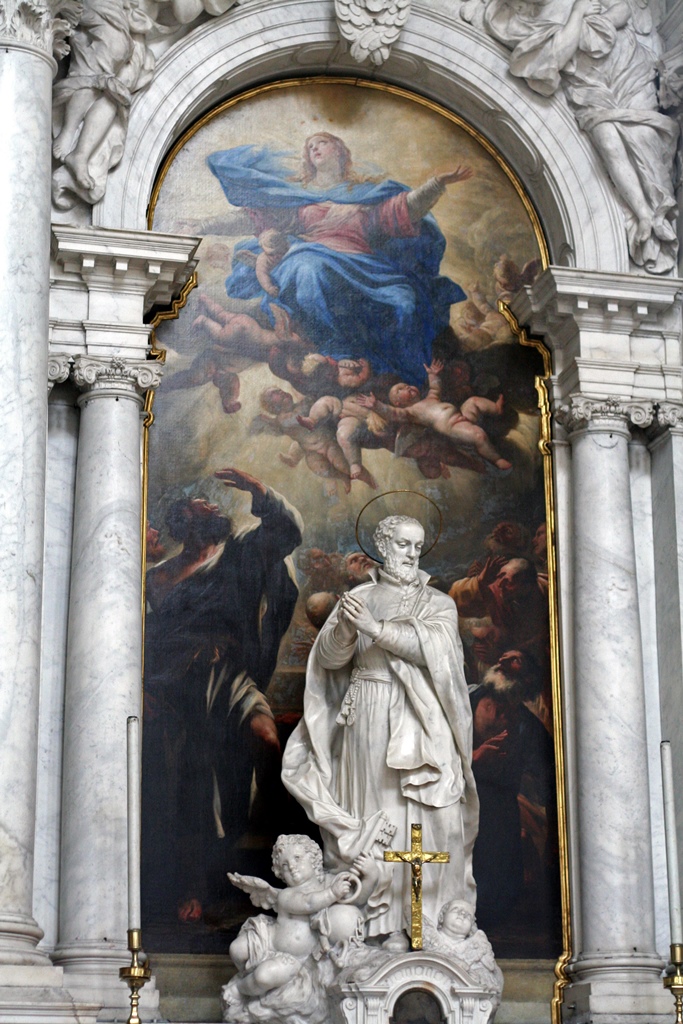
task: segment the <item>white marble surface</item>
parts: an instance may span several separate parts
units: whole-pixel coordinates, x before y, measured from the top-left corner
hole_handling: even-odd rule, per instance
[[[654,945],[644,692],[631,514],[626,419],[595,419],[572,437],[574,530],[575,662],[577,741],[579,764],[579,809],[583,934],[583,951],[653,951]],[[624,808],[632,808],[632,815],[625,816]]]
[[[571,514],[572,476],[571,448],[567,440],[555,439],[552,445],[553,459],[554,493],[559,624],[561,690],[562,696],[561,710],[564,736],[565,760],[565,790],[567,805],[567,834],[570,881],[570,902],[573,941],[579,947],[581,939],[581,912],[578,845],[578,831],[576,733],[574,658],[573,644],[569,640],[574,631],[573,582],[573,527]]]
[[[74,497],[79,415],[75,402],[76,392],[71,386],[57,386],[52,393],[48,408],[48,453],[46,487],[46,509],[40,704],[36,801],[36,827],[33,902],[34,916],[45,933],[40,947],[48,951],[55,949],[58,933],[59,885],[64,691]]]
[[[86,388],[80,399],[81,413],[75,498],[75,512],[67,659],[64,740],[64,776],[59,937],[55,960],[65,967],[66,986],[84,996],[106,993],[116,1006],[125,1005],[126,989],[116,981],[116,970],[130,958],[126,951],[127,872],[126,867],[126,717],[141,714],[140,393],[134,383],[139,364],[134,364],[134,374],[106,387]],[[79,360],[74,370],[78,381]]]
[[[683,433],[680,427],[666,431],[652,443],[652,495],[657,626],[657,644],[660,685],[662,738],[671,740],[674,775],[678,788],[676,794],[676,812],[680,852],[683,848],[683,792],[680,785],[683,774],[683,717],[681,713],[681,685],[683,678]]]
[[[25,50],[4,47],[0,64],[0,105],[3,112],[3,142],[0,148],[0,221],[3,225],[0,246],[0,349],[3,353],[4,397],[0,410],[0,602],[0,835],[0,964],[45,963],[44,955],[33,950],[41,934],[32,917],[32,887],[37,739],[47,400],[47,360],[49,249],[50,101],[50,67],[45,58]]]
[[[590,986],[589,1005],[592,1020],[616,1020],[629,1009],[650,1023],[671,1009],[658,978],[664,962],[656,954],[648,775],[648,756],[642,657],[628,458],[628,419],[617,411],[610,415],[601,410],[570,436],[572,447],[574,547],[574,639],[580,883],[582,935],[571,969],[575,979]]]
[[[668,958],[670,937],[669,932],[666,855],[664,836],[664,819],[659,745],[662,738],[659,671],[657,649],[657,627],[651,469],[651,458],[643,435],[629,443],[629,455],[638,598],[642,640],[649,783],[655,918],[655,947],[660,954]]]
[[[506,51],[485,34],[460,20],[453,6],[413,3],[411,15],[383,70],[389,81],[415,88],[452,108],[480,129],[508,158],[522,176],[549,233],[553,262],[568,262],[589,269],[627,271],[628,257],[622,217],[609,181],[563,100],[534,96],[509,76]],[[178,133],[225,96],[271,77],[305,73],[357,73],[357,64],[340,46],[331,0],[283,0],[275,5],[269,0],[253,0],[192,31],[162,57],[150,86],[132,105],[124,154],[118,167],[110,175],[104,199],[93,210],[94,225],[142,229],[156,171]]]

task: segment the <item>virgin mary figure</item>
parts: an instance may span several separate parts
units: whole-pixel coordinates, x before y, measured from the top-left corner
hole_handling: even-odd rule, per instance
[[[375,374],[390,373],[419,387],[425,380],[424,364],[431,363],[434,338],[449,324],[451,305],[467,297],[458,284],[439,273],[446,241],[430,211],[450,183],[467,180],[473,172],[465,166],[433,177],[415,189],[392,180],[367,180],[354,173],[350,151],[341,138],[322,131],[306,139],[300,176],[293,177],[282,156],[249,144],[209,155],[207,164],[220,183],[230,204],[248,210],[254,227],[254,238],[236,245],[232,271],[226,281],[227,295],[239,299],[261,299],[264,313],[274,323],[272,303],[284,310],[301,340],[313,350],[333,359],[368,359]],[[277,246],[267,247],[275,231],[280,236]]]

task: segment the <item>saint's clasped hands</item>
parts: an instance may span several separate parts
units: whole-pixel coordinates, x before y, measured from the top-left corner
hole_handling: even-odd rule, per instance
[[[365,634],[374,640],[380,635],[382,627],[369,610],[364,600],[351,592],[346,592],[341,596],[339,604],[339,617],[338,622],[340,638],[350,643],[355,638],[358,632]]]

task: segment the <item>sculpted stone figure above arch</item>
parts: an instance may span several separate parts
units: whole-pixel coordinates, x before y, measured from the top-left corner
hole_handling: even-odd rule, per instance
[[[679,128],[672,118],[660,112],[656,87],[657,61],[654,49],[658,43],[650,9],[626,0],[551,0],[546,4],[529,0],[488,0],[483,13],[483,26],[511,51],[509,71],[541,96],[548,97],[563,89],[580,128],[589,136],[606,169],[623,206],[630,254],[634,263],[652,273],[665,273],[675,268],[678,246],[675,226],[677,211],[672,175]],[[461,12],[466,21],[481,15],[477,3],[468,3]]]
[[[60,166],[53,176],[53,204],[60,210],[70,210],[79,199],[90,206],[103,198],[109,172],[121,159],[127,131],[128,113],[135,94],[148,87],[154,75],[156,56],[150,43],[173,34],[205,13],[216,16],[228,10],[236,0],[85,0],[78,24],[70,38],[70,62],[67,75],[55,85],[53,92],[54,156]]]

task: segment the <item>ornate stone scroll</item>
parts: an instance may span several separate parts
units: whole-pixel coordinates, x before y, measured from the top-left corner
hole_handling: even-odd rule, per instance
[[[80,355],[75,358],[72,374],[74,381],[79,388],[90,391],[103,392],[115,392],[119,390],[126,392],[134,390],[140,393],[158,386],[163,371],[160,365],[152,361],[131,362],[118,357],[113,358],[85,356]]]
[[[567,402],[560,405],[555,414],[557,420],[569,432],[585,428],[587,424],[603,421],[615,424],[615,429],[623,428],[627,429],[629,422],[636,427],[648,427],[655,419],[655,405],[649,401],[640,402],[626,401],[612,397],[604,399],[593,399],[580,395],[572,395]]]
[[[29,45],[45,51],[49,56],[63,57],[69,52],[67,41],[82,11],[80,0],[22,0],[0,0],[0,40]]]
[[[392,45],[397,41],[410,12],[410,0],[335,0],[335,11],[340,34],[351,43],[350,54],[360,64],[369,59],[376,67],[382,64],[389,58]]]
[[[50,392],[56,383],[62,383],[68,379],[72,363],[72,359],[69,355],[60,353],[50,354],[48,361],[48,392]]]

